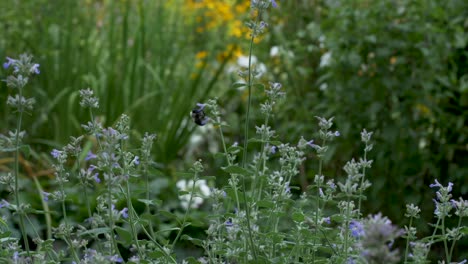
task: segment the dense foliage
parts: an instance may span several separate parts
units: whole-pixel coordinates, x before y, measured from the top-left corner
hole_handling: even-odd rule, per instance
[[[277,0],[221,1],[174,0],[170,1],[25,1],[20,3],[8,0],[0,3],[0,57],[7,58],[0,72],[0,99],[3,103],[0,124],[1,261],[13,262],[142,263],[301,263],[423,263],[435,259],[449,262],[466,258],[468,202],[463,199],[468,191],[468,50],[468,4],[463,1],[363,1],[281,1]]]

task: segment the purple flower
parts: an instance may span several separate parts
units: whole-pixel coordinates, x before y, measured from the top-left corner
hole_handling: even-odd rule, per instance
[[[128,208],[124,207],[126,208],[124,208],[119,212],[121,213],[123,218],[128,218]]]
[[[140,163],[139,156],[135,156],[133,160],[133,162],[135,165],[139,165]]]
[[[62,152],[56,149],[54,149],[51,151],[51,155],[56,159],[58,158],[61,153]]]
[[[7,63],[6,61],[3,65],[4,69],[8,69],[15,60],[8,57],[6,57]]]
[[[97,155],[96,155],[91,151],[90,150],[85,158],[85,162],[86,161],[97,158]]]
[[[39,64],[35,64],[31,67],[30,72],[33,73],[38,74],[40,73],[39,68],[40,65]]]
[[[290,193],[291,192],[290,189],[289,182],[286,182],[285,187],[285,191],[286,193]]]
[[[351,230],[351,233],[353,237],[358,238],[364,235],[364,227],[362,223],[358,221],[354,220],[352,221],[351,221],[349,225],[349,229]]]
[[[443,186],[439,183],[437,179],[435,179],[435,183],[434,184],[430,184],[429,187],[432,188],[437,187],[442,188]]]
[[[340,132],[339,131],[335,131],[334,133],[335,137],[339,137],[340,136]]]
[[[102,180],[98,177],[99,173],[95,173],[93,177],[96,183],[100,183],[101,181]]]
[[[321,198],[325,197],[325,195],[322,189],[323,188],[319,188],[319,195]]]
[[[277,151],[278,147],[276,146],[271,146],[270,151],[271,154],[275,154]]]
[[[13,255],[13,260],[17,261],[19,259],[19,255],[18,251],[15,251]]]
[[[123,263],[123,259],[117,255],[113,255],[115,256],[111,256],[109,259],[110,261],[119,263]]]
[[[318,146],[314,144],[313,145],[314,140],[311,140],[307,142],[306,145],[311,146],[309,147],[315,148]]]
[[[277,8],[278,6],[275,0],[271,0],[272,7]]]
[[[323,222],[324,222],[328,224],[332,223],[331,222],[330,217],[325,217],[324,219],[323,217]]]
[[[88,169],[88,173],[92,173],[90,172],[94,171],[94,169],[98,168],[94,165],[90,165]]]
[[[225,223],[226,227],[228,227],[228,228],[233,226],[233,223],[231,218],[229,218]]]
[[[43,196],[43,200],[47,202],[49,199],[49,197],[50,193],[43,191],[42,192]]]
[[[0,208],[7,207],[9,204],[6,200],[2,199],[0,202]]]

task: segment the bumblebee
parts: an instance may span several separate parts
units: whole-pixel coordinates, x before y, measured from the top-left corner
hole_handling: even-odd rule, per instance
[[[209,120],[206,116],[204,110],[205,104],[203,104],[197,103],[197,107],[192,110],[191,112],[191,116],[193,120],[195,123],[196,124],[200,126],[204,126],[208,121]]]

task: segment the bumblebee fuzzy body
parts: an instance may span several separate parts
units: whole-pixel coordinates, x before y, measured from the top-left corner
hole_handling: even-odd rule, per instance
[[[191,116],[193,120],[195,123],[196,124],[200,126],[204,126],[207,123],[208,119],[206,116],[204,111],[203,110],[204,107],[200,106],[197,106],[199,107],[193,109],[191,112]]]

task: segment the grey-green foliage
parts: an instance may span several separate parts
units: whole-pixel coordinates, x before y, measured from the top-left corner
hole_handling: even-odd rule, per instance
[[[30,134],[33,141],[48,144],[53,134],[53,140],[64,143],[70,135],[81,133],[80,122],[87,114],[78,107],[78,90],[91,87],[100,99],[100,117],[105,125],[112,125],[123,112],[131,116],[137,130],[154,131],[160,135],[160,140],[155,145],[158,160],[164,162],[173,160],[187,141],[193,126],[186,120],[193,103],[209,94],[223,70],[226,60],[214,65],[196,66],[195,54],[201,50],[210,50],[208,56],[210,60],[224,49],[215,41],[200,42],[196,38],[195,24],[186,20],[181,0],[171,1],[113,1],[109,2],[95,1],[20,1],[0,1],[0,30],[3,36],[0,42],[0,57],[12,56],[19,51],[35,54],[40,63],[45,66],[39,79],[32,90],[41,107],[36,110],[35,118],[26,118],[31,124]],[[7,110],[0,123],[5,125],[10,118]],[[7,95],[2,83],[0,99]]]

